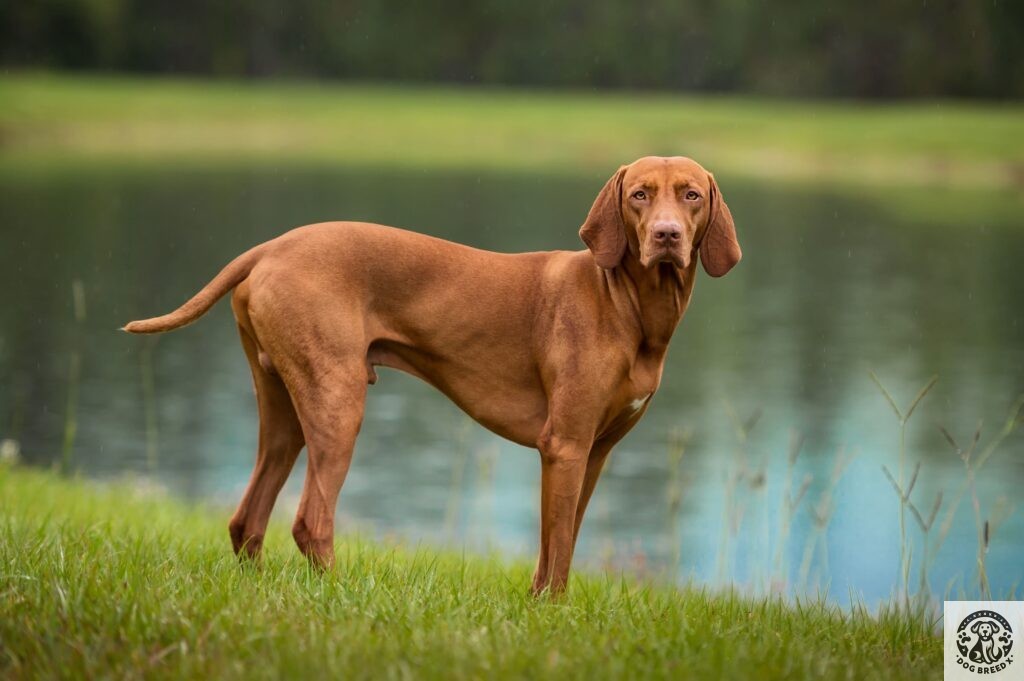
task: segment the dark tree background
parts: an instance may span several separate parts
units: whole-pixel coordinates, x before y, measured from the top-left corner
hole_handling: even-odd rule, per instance
[[[479,0],[475,2],[387,2],[383,0],[225,0],[0,0],[0,61],[4,66],[265,77],[303,77],[762,93],[781,95],[877,97],[960,97],[1013,98],[1024,96],[1024,3],[1019,0],[895,0],[888,2],[650,0],[636,3],[607,0]]]

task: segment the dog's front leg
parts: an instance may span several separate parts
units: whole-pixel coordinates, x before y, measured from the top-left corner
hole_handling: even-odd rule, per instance
[[[539,559],[532,586],[532,592],[536,595],[547,589],[552,593],[561,593],[566,587],[572,558],[577,510],[586,472],[591,445],[590,441],[545,434],[537,445],[541,455],[542,469],[541,492],[541,542]]]
[[[585,474],[574,522],[573,548],[577,542],[584,515],[606,461],[616,440],[608,439],[595,442],[589,454],[585,470]]]

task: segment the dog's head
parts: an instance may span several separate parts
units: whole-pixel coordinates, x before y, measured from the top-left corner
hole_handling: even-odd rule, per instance
[[[980,620],[971,625],[971,631],[977,634],[981,640],[987,640],[1000,630],[999,625],[994,622],[984,620]]]
[[[642,266],[651,267],[661,262],[670,262],[681,268],[688,268],[698,250],[705,270],[713,277],[723,276],[738,262],[742,255],[731,214],[712,175],[696,162],[684,157],[645,157],[619,169],[608,181],[597,197],[579,235],[593,253],[598,265],[612,270],[629,254],[637,258]]]

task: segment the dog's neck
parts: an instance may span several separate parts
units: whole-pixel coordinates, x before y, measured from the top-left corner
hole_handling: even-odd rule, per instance
[[[612,296],[625,319],[633,318],[640,332],[640,348],[664,356],[673,333],[685,313],[691,296],[696,272],[696,257],[692,258],[689,266],[684,270],[669,262],[661,262],[645,268],[636,255],[629,248],[619,266],[609,272],[609,284],[621,284],[626,296]]]

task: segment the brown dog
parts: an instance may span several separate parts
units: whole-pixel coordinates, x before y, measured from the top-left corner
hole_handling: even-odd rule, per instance
[[[361,223],[324,223],[296,229],[241,254],[180,309],[162,317],[129,323],[124,329],[133,333],[159,333],[192,323],[233,287],[232,305],[255,382],[260,421],[258,455],[252,478],[229,527],[235,551],[257,557],[273,505],[303,445],[308,446],[308,472],[292,533],[300,549],[316,565],[332,567],[335,508],[363,417],[366,386],[376,381],[376,365],[403,370],[437,387],[475,420],[501,436],[540,451],[542,467],[540,551],[532,591],[564,590],[582,517],[609,451],[641,418],[659,384],[668,343],[689,302],[696,275],[696,253],[711,276],[724,276],[741,258],[733,221],[712,175],[690,159],[647,157],[619,169],[600,191],[579,234],[590,250],[500,255],[393,228]]]

